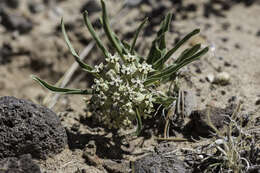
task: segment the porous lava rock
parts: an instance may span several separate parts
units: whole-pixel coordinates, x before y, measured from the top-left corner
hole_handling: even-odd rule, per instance
[[[48,155],[55,154],[61,152],[67,143],[67,137],[65,129],[63,128],[59,119],[55,113],[49,109],[45,107],[38,105],[26,100],[8,96],[0,97],[0,159],[7,157],[13,157],[25,154],[31,154],[33,158],[37,158],[46,159]]]
[[[133,168],[135,173],[188,173],[192,172],[192,170],[187,164],[187,163],[179,159],[177,155],[173,152],[173,151],[177,148],[170,144],[158,144],[160,145],[155,148],[155,152],[154,152],[139,159],[133,163]]]
[[[17,158],[15,157],[9,157],[4,159],[0,161],[0,173],[41,173],[40,167],[33,161],[30,154],[25,154],[27,155],[22,155]]]

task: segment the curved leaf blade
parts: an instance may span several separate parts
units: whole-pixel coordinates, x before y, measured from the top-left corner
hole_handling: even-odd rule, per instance
[[[198,29],[196,29],[194,30],[188,34],[180,41],[175,45],[175,47],[168,51],[164,56],[159,59],[154,63],[153,62],[153,67],[158,67],[163,65],[172,55],[174,53],[186,42],[193,36],[199,33],[201,31]]]
[[[116,39],[113,35],[113,33],[110,28],[108,21],[106,6],[103,0],[101,0],[102,12],[102,17],[104,32],[105,30],[106,35],[111,43],[118,53],[120,57],[121,57],[124,62],[126,62],[125,58],[123,54],[121,45],[119,45]]]
[[[135,133],[137,137],[138,136],[139,136],[140,133],[142,129],[142,122],[139,110],[138,109],[137,107],[136,109],[136,115],[137,125],[137,129]]]
[[[154,78],[160,78],[172,75],[172,74],[177,72],[180,69],[186,65],[192,62],[193,61],[198,59],[206,53],[208,52],[209,48],[207,47],[203,49],[189,58],[178,64],[175,64],[171,65],[163,70],[161,73],[150,76],[147,80],[148,81]]]
[[[51,85],[37,77],[38,76],[31,75],[31,78],[37,82],[44,87],[50,90],[50,91],[63,93],[66,94],[86,94],[84,95],[92,94],[92,90],[86,90],[72,89],[62,88]]]
[[[138,37],[141,30],[144,26],[146,23],[148,19],[149,18],[145,18],[139,26],[136,31],[135,34],[133,41],[131,45],[130,52],[132,55],[134,52],[134,48]]]
[[[97,45],[101,50],[107,59],[108,57],[109,59],[109,54],[108,50],[105,47],[100,39],[96,33],[93,26],[90,21],[88,16],[88,12],[86,10],[83,14],[83,16],[84,22],[89,31],[91,35],[94,39]],[[102,25],[103,25],[103,21],[101,20],[102,21]]]
[[[78,54],[77,54],[70,41],[67,34],[63,20],[62,18],[61,20],[61,24],[62,32],[64,36],[66,43],[70,51],[74,57],[74,58],[81,68],[82,68],[86,71],[90,73],[94,73],[92,72],[93,68],[87,64],[86,64],[80,60],[80,58]]]

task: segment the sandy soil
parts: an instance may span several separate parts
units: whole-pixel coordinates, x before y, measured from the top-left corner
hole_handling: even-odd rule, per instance
[[[133,33],[139,21],[148,16],[151,24],[147,26],[142,37],[138,42],[139,52],[145,53],[151,40],[159,26],[159,21],[163,18],[163,14],[170,12],[174,13],[175,18],[171,24],[171,31],[167,36],[169,45],[173,45],[175,41],[195,28],[201,28],[201,35],[195,39],[191,40],[189,44],[200,42],[211,47],[210,51],[206,56],[190,65],[183,72],[182,86],[184,90],[191,90],[196,94],[197,108],[202,110],[207,104],[223,108],[228,104],[228,100],[235,96],[243,102],[243,108],[254,118],[259,116],[260,84],[260,24],[259,20],[260,4],[256,2],[252,5],[248,6],[243,3],[232,3],[229,9],[225,10],[225,6],[215,3],[210,3],[206,0],[188,0],[183,2],[183,7],[179,12],[176,8],[180,5],[173,5],[171,1],[156,2],[151,0],[152,5],[144,3],[130,8],[124,8],[123,12],[119,13],[124,1],[114,0],[108,2],[109,14],[115,16],[120,15],[113,27],[121,38],[128,40]],[[80,12],[84,5],[88,3],[88,0],[81,0],[75,1],[69,0],[43,1],[39,0],[35,1],[20,0],[17,8],[6,8],[6,3],[0,3],[0,11],[3,6],[6,12],[21,16],[31,21],[33,26],[31,31],[21,34],[17,31],[13,31],[3,25],[0,25],[0,96],[12,96],[29,99],[37,103],[49,105],[50,101],[43,102],[45,98],[50,92],[40,86],[31,79],[29,75],[34,74],[51,83],[57,82],[73,63],[73,59],[68,50],[62,36],[59,26],[60,20],[63,16],[74,46],[81,52],[92,39],[83,24],[83,20]],[[118,137],[104,131],[104,129],[94,128],[87,122],[82,121],[86,115],[85,106],[82,96],[61,96],[56,104],[52,109],[57,112],[67,130],[70,142],[66,149],[62,153],[46,160],[37,161],[45,172],[63,172],[67,173],[76,172],[115,172],[119,170],[126,172],[130,171],[129,162],[153,150],[157,143],[153,136],[147,139],[143,137],[131,138],[130,146],[126,145],[129,141],[121,141],[123,145],[117,144]],[[68,87],[84,88],[89,87],[89,76],[78,69],[71,79]],[[207,78],[210,74],[216,76],[222,72],[227,72],[230,77],[230,83],[224,86],[210,83]],[[102,58],[100,53],[95,47],[86,58],[87,63],[94,64]],[[90,13],[92,21],[96,21],[101,10],[97,7],[90,7],[97,10]],[[37,13],[32,13],[29,9],[30,3],[34,3],[35,8],[39,8]],[[214,8],[208,18],[206,14],[208,8],[207,4]],[[194,143],[185,142],[180,146],[193,147]],[[94,141],[96,151],[90,150],[88,146]],[[6,54],[3,53],[4,47],[11,47]],[[93,157],[85,156],[90,152],[94,152]],[[196,3],[194,8],[188,5]],[[117,154],[118,147],[122,147]],[[109,154],[106,150],[110,150]]]

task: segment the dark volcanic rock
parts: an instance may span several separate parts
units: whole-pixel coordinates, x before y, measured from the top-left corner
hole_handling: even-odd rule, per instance
[[[31,155],[29,154],[25,154],[27,155],[22,155],[18,158],[14,157],[9,157],[4,159],[0,161],[0,173],[41,173],[40,168],[31,158]]]
[[[170,144],[164,143],[166,144],[160,144],[156,147],[155,152],[140,159],[134,162],[134,165],[133,165],[135,173],[185,173],[192,172],[192,169],[183,161],[177,158],[177,157],[172,151],[176,149],[176,147]]]
[[[11,62],[11,58],[12,52],[13,54],[12,47],[8,44],[4,43],[2,47],[0,47],[0,65],[3,65]]]
[[[153,153],[155,154],[148,155],[138,160],[134,163],[134,172],[137,173],[159,173],[157,172],[164,173],[180,173],[191,172],[189,171],[188,171],[187,167],[184,162],[176,158],[173,157],[175,156],[167,157],[162,156],[164,155],[160,155]]]
[[[28,19],[26,18],[21,15],[15,14],[10,13],[5,10],[0,10],[0,16],[2,19],[1,24],[9,31],[15,31],[15,30],[19,31],[19,33],[23,34],[27,33],[31,31],[33,27],[33,23]]]
[[[31,154],[35,158],[39,158],[46,159],[47,156],[62,151],[67,142],[67,136],[65,130],[62,126],[60,121],[54,112],[49,109],[44,107],[22,99],[18,99],[14,97],[5,96],[0,98],[0,158],[18,156],[24,154]]]
[[[229,118],[232,114],[236,106],[235,104],[230,104],[232,105],[228,106],[225,108],[224,109],[216,107],[210,107],[210,109],[198,110],[193,111],[190,116],[191,119],[189,123],[185,127],[187,131],[190,131],[192,136],[198,136],[209,137],[213,131],[213,129],[209,126],[208,119],[208,113],[209,115],[212,123],[217,129],[221,129],[224,126],[225,122],[229,122],[228,116]]]
[[[84,11],[88,11],[88,12],[91,16],[91,14],[99,11],[101,10],[100,4],[99,6],[98,1],[94,0],[89,0],[91,1],[87,1],[87,3],[83,5],[83,6],[80,11],[82,14]]]
[[[5,4],[6,3],[8,7],[14,8],[18,8],[20,3],[19,0],[5,0]]]

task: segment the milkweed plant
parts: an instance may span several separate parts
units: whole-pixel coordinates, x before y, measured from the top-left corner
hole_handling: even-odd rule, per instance
[[[85,24],[96,43],[104,55],[104,64],[103,62],[93,67],[81,61],[77,53],[71,44],[66,32],[63,20],[61,20],[61,27],[67,45],[79,66],[85,71],[93,75],[94,82],[91,88],[83,90],[79,89],[71,89],[55,87],[47,83],[36,76],[32,76],[32,78],[51,91],[69,94],[74,94],[91,95],[90,104],[96,111],[92,111],[94,116],[101,116],[101,120],[110,128],[118,128],[130,126],[135,119],[137,123],[137,134],[142,130],[142,120],[150,117],[155,111],[155,103],[167,107],[177,99],[178,95],[170,95],[165,92],[159,91],[158,87],[162,84],[168,82],[173,82],[177,77],[180,69],[193,61],[198,59],[208,51],[208,47],[202,49],[200,44],[194,45],[193,47],[186,49],[176,58],[172,64],[167,65],[166,62],[179,48],[193,36],[199,33],[200,29],[196,29],[189,33],[172,48],[168,50],[166,47],[165,35],[169,28],[172,14],[168,14],[162,22],[156,37],[153,41],[149,52],[147,56],[140,56],[135,50],[135,45],[140,32],[147,21],[147,18],[140,24],[136,30],[133,40],[130,44],[120,40],[111,29],[109,23],[106,6],[103,0],[101,0],[102,10],[102,15],[101,22],[104,31],[110,43],[115,50],[115,53],[112,53],[105,47],[96,33],[89,19],[87,10],[83,14]]]

